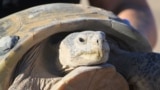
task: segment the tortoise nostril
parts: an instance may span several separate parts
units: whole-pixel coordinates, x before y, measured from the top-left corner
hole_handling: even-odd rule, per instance
[[[99,44],[99,40],[97,40],[97,44]]]
[[[96,40],[96,43],[99,45],[104,44],[102,43],[106,43],[105,42],[104,38],[103,40],[98,40],[100,39]]]

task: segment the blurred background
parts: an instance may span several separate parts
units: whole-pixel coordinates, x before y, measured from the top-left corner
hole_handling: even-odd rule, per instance
[[[154,52],[156,52],[160,53],[160,4],[155,1],[157,0],[147,0],[147,2],[148,2],[153,14],[154,18],[156,22],[157,30],[157,35],[158,37],[156,45],[153,49]],[[87,5],[88,3],[88,1],[86,0],[81,0],[81,4],[82,3]]]
[[[153,13],[156,23],[157,29],[158,33],[157,31],[158,37],[157,43],[154,49],[152,50],[155,52],[160,52],[160,4],[155,1],[157,0],[147,0]]]

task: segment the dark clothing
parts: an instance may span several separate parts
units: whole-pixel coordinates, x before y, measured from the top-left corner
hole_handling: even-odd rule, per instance
[[[38,5],[52,3],[79,3],[80,0],[0,0],[0,18],[1,18],[8,15],[18,11],[26,9],[30,7],[32,7]]]

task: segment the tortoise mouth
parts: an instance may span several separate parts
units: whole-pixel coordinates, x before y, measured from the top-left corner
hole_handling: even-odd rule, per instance
[[[75,60],[71,62],[78,63],[79,63],[79,67],[81,65],[95,65],[100,64],[106,62],[108,58],[108,54],[106,54],[110,52],[107,50],[96,50],[98,51],[86,52],[85,52],[78,54],[78,57],[76,57],[72,60]]]
[[[103,52],[87,52],[85,53],[81,53],[83,54],[79,55],[79,57],[84,59],[88,60],[92,61],[90,60],[96,59],[97,61],[101,60],[103,56],[102,53]]]

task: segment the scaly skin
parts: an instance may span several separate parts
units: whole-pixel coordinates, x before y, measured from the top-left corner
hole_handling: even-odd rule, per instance
[[[64,70],[66,71],[74,69],[75,67],[87,65],[94,65],[104,63],[108,60],[109,51],[110,49],[108,44],[105,38],[105,33],[104,33],[101,31],[82,31],[84,32],[79,32],[73,33],[69,35],[61,42],[59,52],[59,56],[60,62],[62,65]]]
[[[111,47],[111,51],[109,60],[108,64],[109,63],[113,64],[116,68],[118,72],[122,74],[128,82],[130,86],[130,90],[160,90],[160,58],[160,54],[156,53],[148,52],[131,52],[125,51],[115,47],[112,47],[112,45],[110,45]]]

